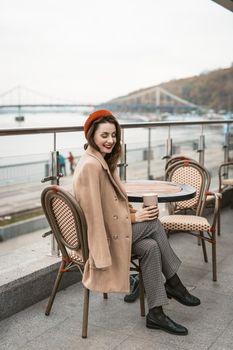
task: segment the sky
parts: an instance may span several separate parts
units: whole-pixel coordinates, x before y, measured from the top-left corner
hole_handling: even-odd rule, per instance
[[[47,95],[79,103],[101,103],[136,90],[156,85],[162,82],[197,75],[214,69],[230,67],[233,61],[233,13],[210,0],[197,0],[193,1],[181,0],[35,0],[0,0],[0,95],[15,86],[20,85]]]

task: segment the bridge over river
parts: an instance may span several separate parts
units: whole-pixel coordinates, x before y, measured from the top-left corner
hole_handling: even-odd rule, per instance
[[[141,91],[124,96],[105,102],[99,104],[87,103],[82,103],[74,101],[65,101],[28,88],[17,86],[0,94],[0,114],[14,113],[19,115],[23,113],[53,113],[76,112],[82,110],[82,109],[91,110],[99,108],[106,108],[114,111],[145,112],[156,112],[156,114],[167,112],[171,113],[196,111],[198,112],[203,111],[203,108],[193,103],[173,94],[159,86],[141,90]]]

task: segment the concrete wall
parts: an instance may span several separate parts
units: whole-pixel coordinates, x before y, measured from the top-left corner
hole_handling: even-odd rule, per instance
[[[43,215],[38,217],[37,217],[19,222],[1,227],[0,228],[0,241],[2,241],[19,236],[20,235],[33,232],[44,228],[49,230],[49,225],[45,216]]]
[[[60,263],[59,262],[34,272],[30,274],[17,279],[6,284],[0,285],[0,321],[34,304],[48,297],[51,293],[58,270]],[[63,289],[81,280],[81,275],[79,271],[75,272],[65,273],[64,272],[60,287],[59,289]],[[44,302],[44,309],[40,312],[44,312],[46,307],[47,301]],[[56,300],[55,298],[54,307],[59,307],[59,305],[56,305]]]

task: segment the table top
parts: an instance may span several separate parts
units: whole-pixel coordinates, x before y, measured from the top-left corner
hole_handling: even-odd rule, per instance
[[[147,180],[136,180],[134,181],[126,181],[124,184],[128,197],[129,202],[143,202],[143,195],[147,193],[156,193],[158,196],[158,202],[162,203],[167,202],[173,202],[191,199],[191,198],[195,197],[196,192],[195,188],[189,185],[172,182],[167,181]]]

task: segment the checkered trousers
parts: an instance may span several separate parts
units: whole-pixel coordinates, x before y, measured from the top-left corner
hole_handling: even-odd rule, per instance
[[[161,306],[167,304],[168,301],[164,285],[164,280],[163,275],[167,280],[177,272],[181,262],[171,247],[166,234],[159,219],[155,219],[155,220],[132,224],[132,253],[136,254],[141,257],[141,266],[144,285],[147,299],[148,307],[150,309],[156,306]]]

